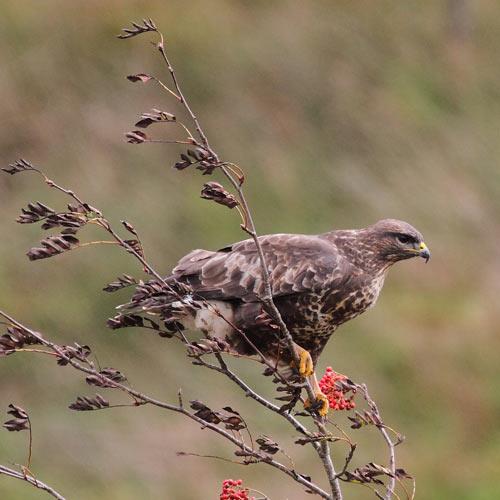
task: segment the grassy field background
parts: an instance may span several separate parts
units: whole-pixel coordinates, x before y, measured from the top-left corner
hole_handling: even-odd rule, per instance
[[[176,149],[161,145],[131,146],[122,139],[141,113],[155,107],[177,111],[170,98],[153,85],[130,84],[124,75],[141,72],[167,76],[159,58],[144,37],[122,42],[114,37],[129,21],[151,16],[166,34],[168,47],[182,82],[212,142],[223,157],[244,166],[248,179],[247,191],[259,232],[323,232],[333,228],[362,227],[387,216],[407,220],[421,230],[433,254],[430,263],[408,261],[392,269],[377,307],[339,330],[320,360],[320,371],[329,365],[359,381],[367,382],[388,423],[408,436],[398,451],[399,463],[417,477],[417,499],[489,500],[500,496],[500,363],[499,298],[500,288],[500,64],[500,5],[493,1],[466,2],[463,30],[453,11],[460,2],[430,1],[329,2],[257,1],[54,1],[6,0],[0,3],[0,56],[1,162],[3,166],[22,156],[42,166],[54,179],[72,187],[116,222],[126,218],[140,230],[151,262],[165,273],[192,247],[216,248],[242,238],[235,214],[198,198],[202,178],[194,171],[175,172]],[[47,359],[21,354],[0,359],[0,410],[12,402],[29,409],[35,429],[33,471],[72,499],[216,498],[224,477],[240,477],[275,500],[304,498],[300,489],[264,466],[243,467],[209,459],[176,457],[177,450],[231,456],[231,449],[214,436],[179,417],[146,407],[90,413],[73,413],[66,407],[77,395],[91,393],[79,376]],[[92,345],[102,365],[120,368],[136,386],[168,400],[182,387],[187,398],[233,404],[249,416],[250,423],[289,444],[293,440],[279,420],[270,419],[220,378],[191,366],[178,344],[134,330],[110,332],[104,322],[127,293],[110,296],[99,290],[122,272],[142,276],[134,261],[113,248],[89,248],[31,264],[23,254],[40,239],[39,229],[13,223],[22,206],[37,199],[59,209],[67,200],[43,187],[34,176],[0,176],[0,305],[14,316],[63,343],[75,341]],[[0,464],[24,461],[25,434],[0,432]],[[381,440],[359,430],[360,448],[354,464],[385,460]],[[22,483],[1,476],[0,499],[32,499],[43,496]],[[270,396],[273,388],[251,364],[240,367],[251,383]],[[294,450],[297,467],[319,476],[312,456],[302,449]],[[346,486],[346,499],[372,498],[363,488]],[[341,462],[343,450],[339,446],[335,459]]]

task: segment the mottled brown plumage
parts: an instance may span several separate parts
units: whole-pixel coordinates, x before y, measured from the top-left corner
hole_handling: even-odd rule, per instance
[[[334,231],[319,235],[274,234],[259,238],[269,270],[273,299],[296,343],[311,353],[312,359],[316,361],[331,334],[342,324],[362,313],[376,302],[389,267],[397,261],[417,256],[429,259],[429,253],[420,233],[410,225],[401,221],[386,219],[364,229]],[[210,335],[225,338],[237,352],[252,354],[255,350],[225,322],[211,313],[206,302],[219,309],[233,325],[244,331],[253,344],[270,359],[290,360],[278,347],[276,330],[259,299],[265,293],[257,250],[252,240],[245,240],[216,251],[194,250],[180,260],[169,279],[189,286],[192,291],[187,299],[196,308],[185,308],[182,303],[169,301],[173,307],[172,319],[185,327],[200,328]]]

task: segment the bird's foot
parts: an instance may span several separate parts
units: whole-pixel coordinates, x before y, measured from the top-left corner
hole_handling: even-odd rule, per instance
[[[318,413],[321,417],[325,417],[329,410],[329,401],[326,395],[321,392],[315,392],[315,400],[311,403],[308,397],[304,404],[304,408],[309,411],[313,411]]]
[[[298,370],[301,377],[305,378],[309,377],[314,374],[314,364],[310,353],[306,350],[297,345],[295,347],[297,355],[299,359],[299,365]],[[294,365],[294,363],[291,364]]]

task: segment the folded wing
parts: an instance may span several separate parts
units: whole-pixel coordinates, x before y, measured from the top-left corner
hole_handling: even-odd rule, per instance
[[[264,293],[264,285],[261,274],[260,262],[256,246],[253,240],[249,239],[215,251],[195,250],[181,259],[173,271],[173,276],[180,282],[188,283],[198,295],[207,299],[230,300],[241,300],[245,302],[256,302]],[[273,297],[299,293],[317,291],[335,279],[341,279],[345,272],[347,263],[340,255],[335,245],[318,236],[282,234],[259,237],[268,268]]]

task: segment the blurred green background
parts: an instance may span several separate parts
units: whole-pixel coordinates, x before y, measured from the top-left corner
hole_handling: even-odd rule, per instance
[[[165,274],[186,251],[198,247],[216,248],[242,238],[236,214],[198,198],[202,179],[195,170],[172,171],[176,148],[162,145],[127,145],[122,138],[142,112],[154,107],[179,112],[170,98],[152,84],[130,84],[124,75],[145,72],[168,78],[160,60],[145,36],[122,42],[114,37],[129,21],[151,16],[166,34],[170,56],[212,143],[222,156],[246,168],[247,190],[259,232],[322,232],[335,228],[367,226],[379,218],[392,217],[409,221],[423,232],[434,257],[426,267],[421,260],[402,263],[392,270],[376,308],[340,329],[320,360],[320,372],[329,365],[359,381],[366,381],[387,422],[408,437],[398,449],[398,464],[416,476],[418,499],[500,499],[500,362],[499,308],[500,278],[500,139],[500,5],[493,0],[347,1],[103,1],[0,1],[0,103],[2,119],[0,145],[3,166],[22,156],[43,167],[51,177],[73,188],[117,223],[126,218],[140,230],[150,260]],[[66,407],[78,394],[93,394],[79,375],[48,360],[21,353],[0,360],[0,408],[13,402],[29,409],[34,425],[34,472],[72,499],[217,498],[223,478],[238,477],[275,499],[299,499],[305,496],[297,485],[264,466],[243,467],[203,458],[177,458],[176,450],[231,456],[231,446],[182,418],[147,407],[75,414]],[[41,238],[37,227],[15,225],[14,220],[27,201],[39,200],[60,209],[67,201],[31,175],[0,176],[0,305],[14,316],[64,344],[76,341],[92,345],[102,365],[122,369],[134,385],[160,398],[173,399],[181,386],[187,398],[240,408],[255,428],[288,444],[299,470],[321,478],[319,466],[307,449],[294,447],[289,429],[245,399],[225,380],[190,365],[179,344],[136,330],[108,331],[103,324],[127,293],[107,295],[100,288],[123,272],[142,276],[133,259],[113,248],[88,248],[30,264],[23,254]],[[353,465],[385,460],[384,444],[374,432],[357,431],[352,434],[360,445]],[[0,432],[0,464],[24,461],[26,434]],[[44,495],[24,484],[1,476],[1,499],[35,499]],[[253,365],[237,365],[252,384],[271,397],[273,388]],[[368,491],[356,486],[345,486],[345,499],[372,498]],[[343,448],[335,446],[336,463],[343,463]]]

